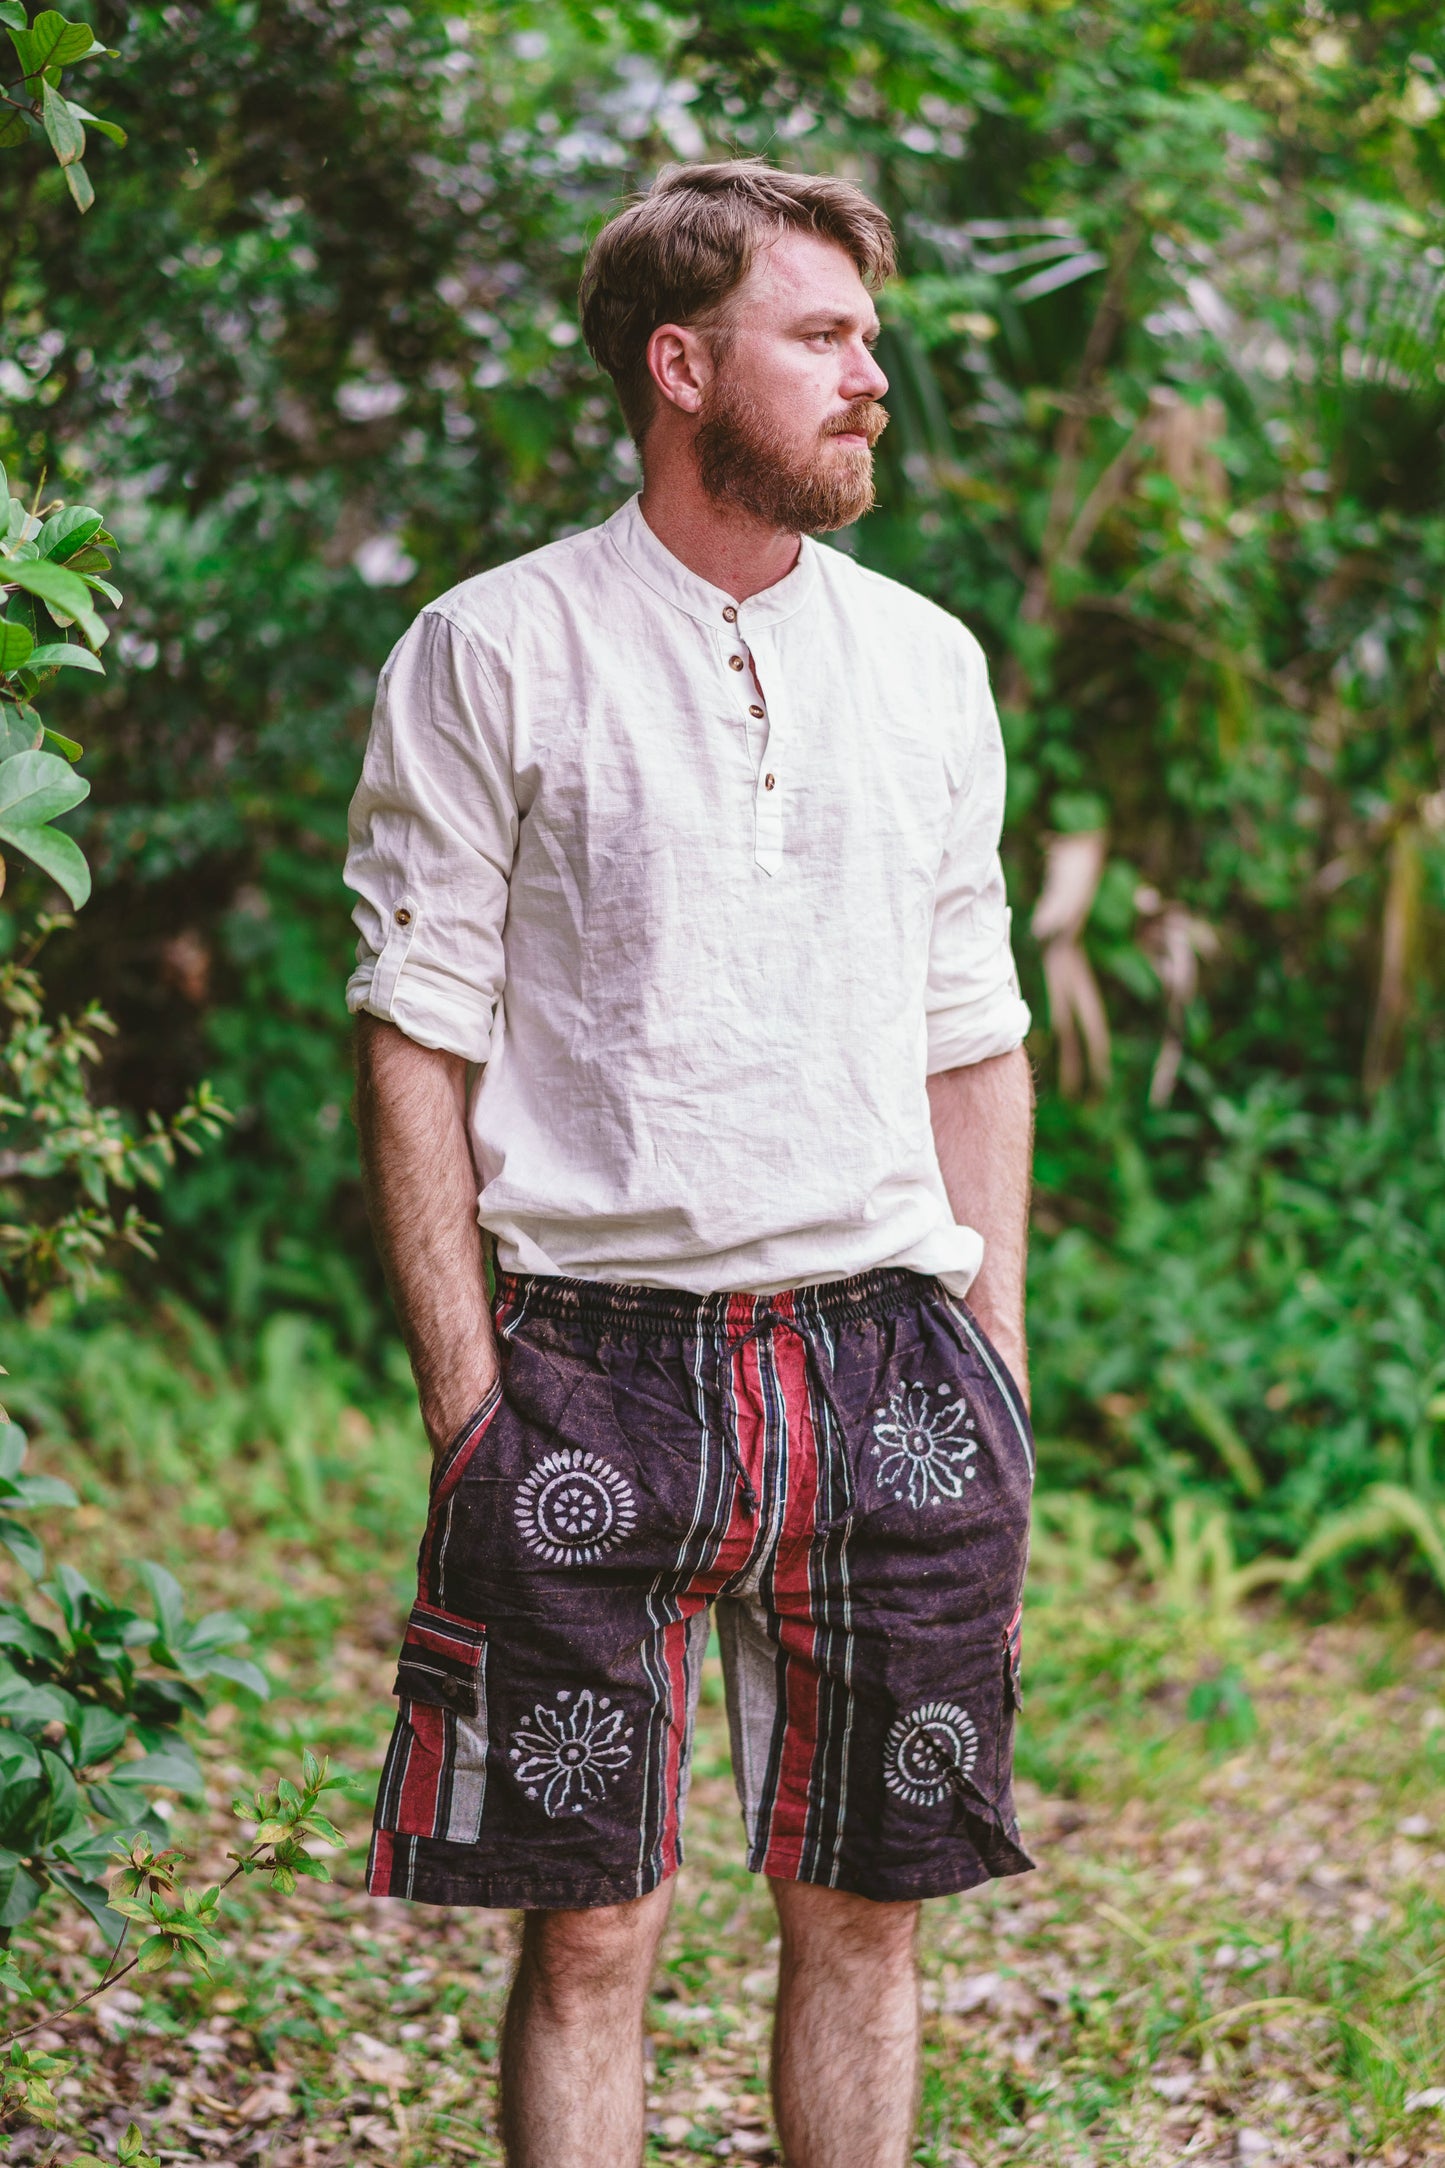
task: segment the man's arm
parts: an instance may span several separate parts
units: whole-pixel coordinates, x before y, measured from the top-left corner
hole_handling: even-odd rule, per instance
[[[1025,1275],[1032,1154],[1033,1088],[1031,1067],[1022,1047],[1011,1052],[929,1076],[928,1087],[934,1140],[949,1201],[956,1219],[980,1232],[986,1242],[983,1263],[969,1293],[969,1304],[1028,1399],[1027,1348],[1025,1332]]]
[[[366,1197],[375,1238],[410,1357],[425,1425],[435,1450],[440,1451],[482,1403],[498,1374],[499,1362],[486,1289],[481,1232],[477,1222],[477,1186],[466,1122],[466,1063],[459,1055],[420,1047],[393,1025],[365,1014],[358,1016],[356,1112]]]

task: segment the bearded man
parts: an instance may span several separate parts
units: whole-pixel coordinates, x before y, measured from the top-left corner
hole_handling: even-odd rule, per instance
[[[373,1221],[413,1363],[435,1468],[368,1876],[372,1891],[431,1904],[522,1908],[522,1952],[503,2031],[502,2127],[512,2168],[635,2168],[644,2148],[643,2004],[679,1861],[698,1679],[716,1621],[750,1868],[770,1879],[782,1948],[773,2067],[777,2125],[792,2168],[901,2168],[910,2157],[919,2046],[914,1940],[920,1900],[1028,1869],[1012,1807],[1011,1760],[1032,1456],[1024,1399],[1023,1277],[1032,1098],[998,851],[1005,765],[981,650],[952,616],[810,536],[855,522],[873,503],[872,448],[885,422],[874,294],[894,268],[888,221],[854,185],[742,161],[673,169],[601,231],[583,274],[582,324],[642,453],[643,490],[604,523],[462,583],[426,609],[387,662],[353,817],[348,879],[358,894],[359,1119]]]

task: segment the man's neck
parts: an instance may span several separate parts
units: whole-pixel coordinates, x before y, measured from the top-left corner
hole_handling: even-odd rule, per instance
[[[799,535],[778,530],[740,510],[719,505],[706,494],[694,474],[670,462],[661,477],[646,476],[639,506],[652,533],[688,570],[740,603],[785,578],[797,565],[801,544]]]

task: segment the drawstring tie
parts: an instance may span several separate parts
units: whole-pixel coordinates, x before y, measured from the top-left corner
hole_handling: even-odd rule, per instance
[[[854,1500],[851,1469],[846,1448],[846,1426],[814,1333],[788,1312],[769,1307],[750,1329],[736,1338],[724,1340],[720,1351],[730,1362],[743,1347],[760,1339],[770,1329],[781,1326],[790,1330],[801,1344],[810,1381],[815,1390],[814,1412],[815,1436],[819,1411],[825,1416],[818,1457],[820,1474],[825,1463],[826,1449],[834,1433],[843,1449],[837,1456],[843,1496],[842,1511],[818,1526],[826,1534],[851,1516]],[[747,1512],[755,1516],[760,1503],[732,1429],[723,1423],[724,1443],[736,1470]]]

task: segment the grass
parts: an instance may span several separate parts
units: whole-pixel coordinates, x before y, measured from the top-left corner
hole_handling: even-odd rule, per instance
[[[1026,1630],[1027,1703],[1019,1741],[1021,1814],[1039,1872],[927,1907],[922,1942],[927,2044],[917,2161],[933,2168],[1003,2164],[1420,2163],[1445,2159],[1445,2114],[1413,2101],[1445,2082],[1445,1634],[1400,1614],[1322,1622],[1234,1600],[1182,1520],[1162,1534],[1157,1587],[1134,1586],[1098,1559],[1087,1500],[1044,1500]],[[213,1982],[167,1974],[119,1991],[62,2035],[78,2062],[61,2087],[66,2135],[15,2128],[6,2162],[68,2162],[83,2136],[101,2149],[135,2116],[161,2159],[329,2168],[385,2158],[395,2168],[499,2159],[491,2116],[496,2027],[514,1946],[512,1918],[372,1902],[359,1892],[369,1794],[390,1723],[388,1691],[421,1507],[424,1451],[399,1385],[378,1397],[294,1322],[278,1325],[253,1377],[238,1380],[195,1322],[176,1312],[160,1334],[56,1326],[41,1353],[10,1352],[40,1466],[70,1476],[84,1503],[48,1532],[79,1565],[114,1584],[117,1557],[159,1556],[201,1603],[234,1603],[250,1616],[278,1691],[266,1707],[213,1710],[201,1742],[209,1804],[174,1819],[178,1838],[213,1876],[230,1840],[229,1800],[237,1786],[292,1765],[304,1740],[362,1775],[340,1818],[352,1842],[329,1887],[304,1885],[294,1901],[247,1893]],[[684,1870],[650,2013],[650,2162],[769,2161],[766,2056],[775,1945],[766,1892],[743,1871],[718,1679],[709,1668]],[[57,1911],[18,1937],[20,1959],[75,1993],[95,1978],[91,1930]]]

